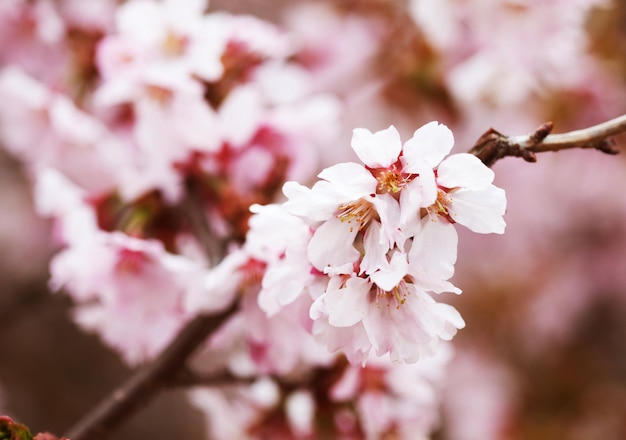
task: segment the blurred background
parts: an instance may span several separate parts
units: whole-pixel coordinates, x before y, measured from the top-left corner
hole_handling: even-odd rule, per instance
[[[503,439],[626,439],[626,155],[609,156],[592,149],[540,154],[536,165],[508,157],[495,165],[496,184],[508,192],[507,233],[501,237],[462,233],[455,282],[465,293],[443,297],[460,311],[467,324],[454,340],[455,352],[441,410],[443,424],[433,437],[440,440]],[[585,127],[626,113],[626,4],[618,0],[458,0],[214,1],[209,9],[254,15],[274,22],[291,34],[300,49],[293,57],[316,76],[319,90],[337,94],[344,104],[340,150],[330,145],[321,166],[350,158],[349,137],[353,126],[377,130],[395,124],[406,139],[416,128],[433,119],[449,125],[455,135],[457,152],[466,151],[489,126],[507,134],[525,134],[551,119],[556,133]],[[61,293],[48,292],[48,262],[56,250],[51,243],[51,225],[35,215],[27,171],[12,154],[0,153],[0,344],[0,411],[28,424],[35,431],[63,432],[133,372],[94,335],[85,334],[70,321],[71,301]],[[114,439],[204,438],[204,418],[186,402],[183,391],[167,391],[120,429]],[[30,28],[9,10],[30,2],[14,0],[0,6],[4,26],[0,41],[0,66],[18,62],[12,49]],[[46,1],[62,9],[70,0]],[[617,138],[618,146],[626,148],[625,138]]]

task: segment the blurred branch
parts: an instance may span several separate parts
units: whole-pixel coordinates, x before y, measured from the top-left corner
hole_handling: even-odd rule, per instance
[[[184,367],[187,360],[195,350],[207,337],[221,326],[233,313],[238,306],[235,302],[229,309],[217,315],[199,315],[192,320],[179,332],[175,338],[156,359],[142,368],[123,385],[115,391],[91,412],[70,429],[66,436],[72,440],[96,440],[106,438],[114,428],[130,417],[153,397],[159,391],[169,384]]]
[[[66,436],[72,440],[97,440],[106,438],[114,428],[130,417],[161,390],[169,385],[187,371],[186,362],[196,349],[201,344],[227,320],[239,308],[236,300],[227,310],[215,315],[202,314],[189,321],[156,359],[143,367],[125,383],[70,429]],[[202,209],[203,205],[200,190],[194,182],[188,182],[186,196],[183,203],[195,233],[209,260],[209,265],[215,265],[223,256],[223,250],[211,233],[205,214]]]
[[[226,371],[222,371],[211,374],[201,374],[188,369],[182,369],[170,380],[169,385],[175,387],[211,386],[220,386],[250,384],[254,382],[255,378],[243,378],[235,376]]]
[[[210,268],[219,263],[223,258],[225,253],[224,244],[221,240],[215,239],[208,224],[206,214],[203,209],[204,205],[200,187],[198,183],[191,179],[186,182],[186,194],[183,200],[183,209],[186,211],[192,227],[197,238],[208,260]]]
[[[543,124],[530,134],[518,136],[506,136],[492,128],[485,132],[476,142],[469,152],[482,160],[487,166],[491,166],[498,160],[507,156],[520,157],[529,162],[536,162],[536,153],[551,151],[557,151],[574,148],[593,148],[608,154],[618,154],[620,150],[616,148],[613,136],[626,132],[626,114],[619,117],[591,127],[560,134],[550,134],[554,123],[548,122]]]

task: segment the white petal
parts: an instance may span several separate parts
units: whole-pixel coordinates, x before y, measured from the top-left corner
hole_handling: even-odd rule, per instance
[[[500,234],[504,233],[505,225],[503,218],[506,208],[506,197],[503,189],[491,185],[486,189],[479,191],[473,191],[460,189],[451,193],[452,202],[449,206],[449,211],[452,218],[457,222],[465,226],[474,232],[481,233],[496,233]]]
[[[283,205],[284,209],[291,214],[307,218],[313,221],[324,221],[332,217],[339,205],[336,195],[323,191],[313,191],[319,184],[328,182],[319,182],[311,189],[296,182],[286,182],[283,186],[282,190],[284,194],[288,199]]]
[[[364,196],[375,193],[377,182],[373,175],[365,168],[360,164],[349,162],[337,164],[327,168],[318,174],[318,177],[327,181],[333,185],[333,191],[344,196],[349,199],[355,200]]]
[[[367,200],[371,201],[379,215],[382,229],[382,234],[387,240],[391,247],[395,241],[399,239],[401,235],[400,230],[400,207],[397,201],[390,194],[382,194],[374,197],[367,198]]]
[[[447,188],[454,188],[459,187],[476,190],[484,189],[492,183],[494,178],[494,172],[475,156],[467,153],[453,155],[445,159],[439,166],[437,180],[438,184]]]
[[[240,148],[250,141],[252,137],[260,127],[262,118],[265,110],[261,101],[261,97],[259,91],[255,88],[251,86],[241,86],[234,89],[234,91],[229,93],[227,98],[220,107],[219,113],[222,123],[223,135],[224,141],[228,142],[233,148]]]
[[[368,130],[363,128],[358,128],[354,129],[351,145],[356,154],[363,163],[372,168],[387,168],[397,160],[402,148],[400,136],[396,128],[392,124],[389,128],[372,133]]]
[[[365,252],[360,264],[360,274],[370,274],[382,267],[387,263],[387,259],[386,255],[389,250],[389,244],[386,238],[383,236],[380,225],[377,221],[373,221],[367,229],[364,235],[363,244]]]
[[[407,275],[409,265],[407,261],[406,254],[399,252],[395,252],[390,262],[383,267],[381,269],[370,275],[370,279],[378,286],[385,291],[390,291],[399,284],[402,279]]]
[[[419,214],[420,208],[425,208],[430,206],[437,200],[437,186],[434,174],[431,168],[423,171],[420,175],[411,181],[403,190],[400,195],[400,208],[401,212],[400,221],[403,225],[408,226],[415,222],[419,222]]]
[[[450,151],[454,144],[454,138],[452,133],[446,126],[435,121],[433,121],[416,130],[412,138],[405,143],[403,149],[403,157],[404,171],[411,173],[419,173],[418,167],[420,162],[425,162],[431,169],[436,167],[441,161]]]
[[[328,267],[332,268],[354,263],[360,257],[360,253],[353,247],[354,238],[358,232],[358,228],[354,228],[338,219],[334,217],[321,225],[315,232],[308,245],[308,256],[310,261],[318,270],[323,271]]]
[[[119,8],[116,17],[116,23],[119,31],[122,35],[129,36],[149,45],[158,44],[165,33],[166,29],[164,12],[159,4],[153,1],[141,0],[136,0],[127,3]]]
[[[439,293],[445,291],[459,293],[461,291],[447,281],[454,273],[454,266],[457,256],[458,237],[456,230],[452,224],[427,217],[424,221],[424,225],[420,233],[415,236],[409,254],[410,273],[422,289]]]
[[[329,323],[336,327],[348,327],[356,324],[361,321],[366,317],[370,302],[369,297],[370,285],[368,281],[364,279],[356,277],[350,278],[343,287],[339,287],[339,277],[337,277],[337,281],[331,280],[325,295],[324,301],[329,318]]]

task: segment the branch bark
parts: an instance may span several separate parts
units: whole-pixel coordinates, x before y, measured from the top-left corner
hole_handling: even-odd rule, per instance
[[[506,136],[492,128],[485,132],[476,142],[469,152],[482,160],[486,165],[491,167],[496,161],[507,156],[520,157],[529,162],[536,162],[536,153],[551,151],[555,152],[566,149],[577,148],[593,148],[608,154],[619,154],[618,150],[612,137],[626,132],[626,114],[616,118],[591,127],[560,134],[550,134],[553,128],[553,122],[543,124],[530,134],[518,136]]]
[[[169,383],[184,366],[188,358],[203,341],[229,318],[237,308],[236,302],[229,309],[217,315],[200,315],[191,320],[178,334],[175,338],[154,361],[142,368],[123,385],[116,390],[90,413],[69,430],[65,436],[72,440],[98,440],[107,438],[113,429],[131,416]]]

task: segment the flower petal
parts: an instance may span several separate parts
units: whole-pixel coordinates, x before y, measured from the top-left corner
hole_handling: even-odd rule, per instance
[[[386,168],[397,161],[399,155],[402,149],[402,145],[399,133],[393,125],[388,128],[372,133],[368,130],[363,128],[357,128],[353,130],[353,135],[351,145],[356,154],[363,163],[372,168]]]
[[[413,137],[404,144],[403,149],[403,159],[404,171],[410,173],[419,173],[420,162],[426,163],[431,169],[436,167],[441,161],[451,150],[454,144],[454,138],[452,133],[446,126],[435,121],[433,121],[421,127],[415,131]]]
[[[370,275],[370,279],[379,287],[385,291],[390,291],[400,283],[400,282],[407,274],[409,266],[406,255],[401,252],[395,252],[390,261],[378,270]]]
[[[334,217],[321,225],[315,232],[308,245],[308,257],[314,267],[321,271],[325,271],[327,268],[345,270],[346,266],[350,270],[354,262],[360,257],[360,253],[353,247],[354,238],[358,232],[358,228],[354,228],[338,219]]]
[[[318,177],[327,181],[332,185],[332,189],[349,200],[355,200],[364,196],[375,193],[377,182],[373,175],[364,167],[356,163],[349,162],[345,163],[340,163],[327,168],[318,174]]]
[[[340,277],[335,277],[330,280],[324,299],[329,319],[329,323],[336,327],[348,327],[356,324],[361,321],[366,317],[370,302],[369,297],[370,285],[368,281],[362,278],[356,277],[349,278],[342,286]]]
[[[439,166],[437,172],[438,173],[437,180],[438,184],[447,188],[453,188],[460,187],[468,189],[477,190],[484,189],[492,183],[494,178],[494,172],[475,156],[467,153],[451,155],[443,161]]]
[[[294,215],[305,217],[312,221],[324,221],[333,216],[337,208],[340,203],[337,199],[336,195],[329,192],[315,190],[318,184],[328,182],[319,182],[311,189],[296,182],[290,181],[284,184],[282,190],[284,194],[288,199],[283,205],[286,211]]]
[[[455,228],[452,224],[427,217],[424,221],[422,230],[414,238],[409,254],[410,273],[414,278],[416,283],[424,290],[438,292],[449,291],[460,293],[459,289],[446,281],[454,274],[454,267],[457,257],[458,236]]]
[[[484,190],[476,191],[461,189],[450,193],[453,202],[447,207],[452,218],[457,222],[465,226],[474,232],[481,233],[495,233],[500,234],[504,233],[506,225],[503,218],[506,208],[506,197],[503,189],[491,185]]]

